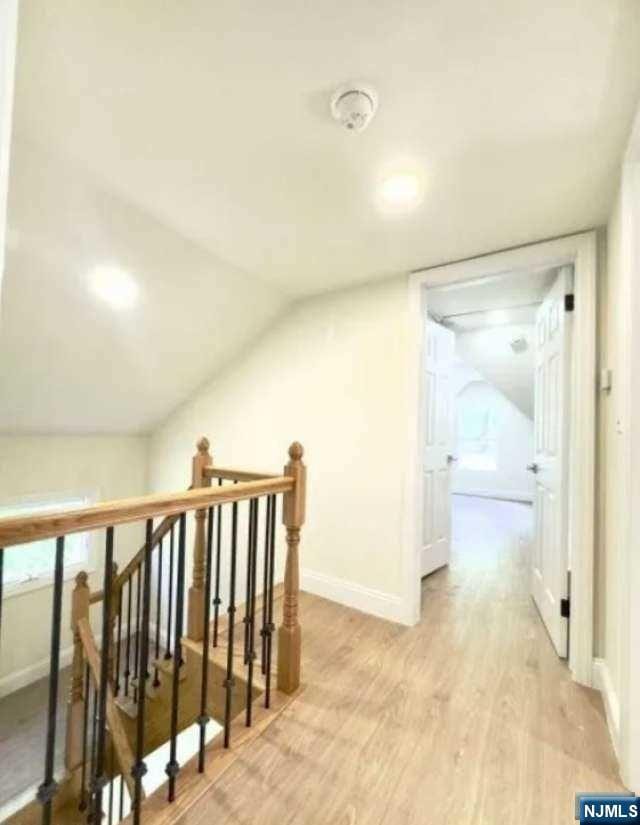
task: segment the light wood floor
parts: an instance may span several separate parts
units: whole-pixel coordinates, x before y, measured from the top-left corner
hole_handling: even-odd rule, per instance
[[[425,579],[422,623],[407,629],[305,594],[302,609],[305,691],[227,773],[198,806],[187,814],[188,825],[230,824],[237,825],[382,825],[552,825],[573,822],[574,793],[579,790],[605,791],[621,788],[599,694],[572,684],[565,665],[557,659],[528,595],[525,549],[519,539],[530,519],[524,506],[457,498],[455,549],[451,567]]]

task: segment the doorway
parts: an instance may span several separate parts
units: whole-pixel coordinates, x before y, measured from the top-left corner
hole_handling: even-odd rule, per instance
[[[412,369],[417,377],[415,395],[415,417],[409,440],[410,449],[408,483],[407,532],[407,586],[415,619],[419,620],[421,600],[421,576],[429,513],[439,512],[428,507],[440,502],[439,513],[448,512],[442,505],[446,474],[440,465],[431,482],[426,481],[424,438],[429,415],[451,422],[452,416],[443,404],[432,405],[428,389],[433,380],[429,373],[429,343],[425,331],[427,320],[439,322],[429,315],[429,298],[434,288],[467,286],[509,276],[526,280],[545,272],[565,270],[574,272],[571,348],[560,360],[569,366],[568,390],[564,399],[570,412],[562,420],[571,422],[571,433],[556,431],[552,423],[549,430],[556,439],[562,437],[566,447],[566,471],[549,473],[552,479],[561,479],[564,472],[567,506],[566,531],[559,541],[563,554],[564,584],[553,596],[554,617],[546,625],[560,655],[564,653],[560,620],[567,620],[560,612],[568,608],[561,591],[570,599],[571,619],[570,669],[575,680],[586,685],[592,685],[593,647],[593,541],[594,533],[595,345],[596,243],[595,232],[553,240],[413,273],[410,283],[410,309],[414,341]],[[457,456],[441,447],[433,456],[452,464]],[[552,385],[557,379],[558,358],[550,368]],[[556,324],[560,314],[550,310],[549,323]],[[547,492],[547,499],[554,499],[557,489],[552,486]],[[447,542],[433,541],[441,554]],[[545,613],[541,597],[538,608]],[[534,536],[542,533],[534,525]],[[554,518],[545,521],[553,527]],[[536,483],[536,491],[545,485]],[[436,364],[436,374],[442,369]]]
[[[530,593],[558,656],[568,656],[569,597],[567,540],[568,522],[568,466],[571,333],[573,274],[570,266],[527,273],[513,273],[429,289],[427,293],[428,315],[425,321],[425,342],[424,535],[420,572],[423,577],[448,564],[478,565],[483,557],[491,566],[492,553],[468,553],[474,535],[480,549],[490,535],[497,545],[524,544],[529,571]]]

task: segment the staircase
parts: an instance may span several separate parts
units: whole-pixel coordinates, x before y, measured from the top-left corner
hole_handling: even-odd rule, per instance
[[[298,618],[298,548],[305,511],[305,468],[300,444],[293,444],[282,476],[214,466],[207,439],[202,438],[192,461],[191,486],[186,492],[108,503],[72,512],[0,520],[0,548],[51,537],[57,538],[52,616],[49,715],[42,783],[35,797],[5,821],[15,825],[91,822],[103,817],[109,822],[171,822],[184,815],[292,700],[299,688],[301,640]],[[78,573],[72,595],[71,617],[74,645],[71,682],[67,707],[65,774],[54,778],[53,753],[57,736],[55,712],[58,691],[64,548],[66,534],[96,529],[104,534],[103,589],[91,592],[87,573]],[[119,525],[138,520],[145,522],[145,543],[119,574],[113,560]],[[286,529],[284,582],[276,582],[279,509]],[[190,588],[186,591],[187,516],[195,516]],[[0,549],[0,601],[3,553]]]

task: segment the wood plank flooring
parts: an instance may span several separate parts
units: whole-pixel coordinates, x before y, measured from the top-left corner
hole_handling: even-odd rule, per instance
[[[564,663],[557,659],[529,596],[525,541],[529,516],[524,505],[456,499],[456,533],[452,565],[423,581],[423,621],[414,628],[399,627],[304,593],[302,600],[304,691],[181,821],[193,825],[213,823],[240,825],[383,825],[549,825],[573,823],[574,793],[580,790],[606,791],[622,789],[598,693],[573,684]]]

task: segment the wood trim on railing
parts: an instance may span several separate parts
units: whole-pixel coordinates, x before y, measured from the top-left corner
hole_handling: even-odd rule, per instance
[[[215,466],[204,467],[203,474],[207,479],[220,478],[224,480],[245,481],[249,481],[276,478],[277,474],[257,472],[231,468],[222,468]]]
[[[107,721],[122,775],[132,798],[134,791],[134,782],[130,772],[135,761],[134,756],[115,702],[111,686],[107,684]],[[88,619],[84,618],[78,621],[78,630],[86,658],[97,690],[100,685],[100,655],[97,649],[90,624]]]
[[[146,544],[142,546],[127,564],[122,571],[116,578],[114,582],[114,589],[119,590],[141,565],[145,556]],[[169,533],[171,528],[179,519],[178,515],[166,517],[155,529],[152,536],[152,550],[156,547],[159,542]]]
[[[253,498],[272,493],[285,493],[294,489],[295,481],[293,477],[279,476],[272,478],[210,488],[201,488],[173,494],[158,494],[124,500],[108,502],[77,510],[36,516],[0,519],[0,547],[7,547],[94,529],[205,508],[214,505]]]

